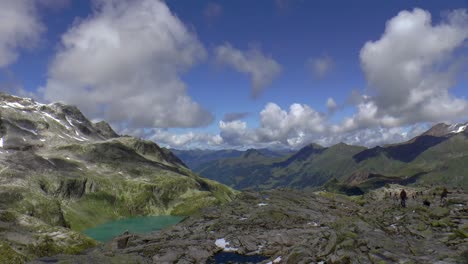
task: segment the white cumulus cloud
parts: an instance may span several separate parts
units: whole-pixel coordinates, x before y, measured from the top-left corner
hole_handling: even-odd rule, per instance
[[[456,82],[458,61],[454,57],[454,53],[459,49],[467,49],[463,46],[468,38],[468,15],[467,10],[456,10],[449,13],[442,22],[436,25],[432,25],[430,13],[421,9],[415,9],[411,11],[403,11],[387,22],[385,31],[379,40],[366,42],[360,53],[361,64],[369,85],[369,98],[358,106],[359,110],[358,114],[354,117],[357,127],[376,124],[388,127],[392,127],[421,122],[433,122],[453,119],[468,115],[468,101],[454,96],[448,92]]]
[[[274,103],[268,103],[260,113],[260,123],[258,127],[250,129],[245,121],[235,120],[230,122],[220,121],[219,125],[221,138],[223,139],[223,143],[230,146],[243,147],[250,147],[254,146],[258,147],[279,146],[297,147],[306,144],[307,140],[311,139],[306,135],[321,134],[326,131],[326,123],[325,116],[306,105],[300,104],[292,104],[286,111]]]
[[[207,133],[202,133],[188,132],[180,134],[171,133],[166,130],[161,129],[157,129],[152,132],[154,134],[148,138],[158,143],[173,148],[184,148],[182,149],[191,148],[200,148],[215,147],[220,146],[223,142],[223,138],[219,135],[214,135]]]
[[[45,98],[52,101],[61,101],[79,106],[87,114],[94,118],[103,118],[111,122],[132,128],[147,127],[192,127],[206,125],[214,118],[188,95],[186,84],[179,78],[182,73],[206,57],[206,51],[193,32],[189,31],[181,21],[172,13],[164,2],[149,0],[95,0],[93,14],[86,18],[77,22],[62,36],[61,47],[51,64],[46,85],[41,89]]]
[[[235,48],[230,43],[225,43],[225,44],[217,47],[215,51],[216,60],[220,63],[228,65],[232,67],[236,70],[242,73],[248,74],[251,80],[251,85],[252,87],[251,94],[253,98],[257,98],[263,91],[266,87],[270,85],[276,77],[278,77],[282,69],[279,63],[269,56],[262,53],[262,51],[257,48],[252,48],[245,52]]]
[[[295,103],[290,106],[288,111],[282,109],[277,105],[273,103],[268,103],[264,109],[260,113],[260,127],[257,132],[261,141],[273,141],[286,142],[292,138],[303,137],[300,135],[315,133],[323,133],[326,128],[326,120],[323,114],[316,111],[307,105],[299,104]]]
[[[268,103],[259,114],[259,126],[249,128],[248,123],[237,119],[225,120],[219,123],[219,137],[221,146],[242,148],[253,147],[300,147],[313,142],[327,146],[341,142],[357,145],[372,146],[405,141],[421,134],[433,123],[444,121],[449,122],[468,118],[468,101],[450,93],[460,75],[460,71],[466,64],[466,58],[458,55],[467,49],[466,42],[468,38],[468,12],[464,9],[448,12],[439,24],[433,24],[430,13],[421,9],[415,9],[411,11],[402,11],[386,23],[385,31],[379,39],[365,43],[360,52],[360,62],[368,84],[365,95],[353,91],[347,106],[354,108],[355,114],[344,116],[341,121],[333,122],[330,114],[339,109],[333,98],[326,100],[327,113],[322,113],[307,105],[295,103],[284,109],[274,103]],[[253,71],[244,53],[227,44],[218,49],[217,55],[237,70],[254,75]],[[319,60],[311,60],[309,64],[315,70],[317,77],[324,76],[333,63],[326,58]]]
[[[42,33],[46,30],[41,22],[34,3],[32,0],[4,0],[0,2],[0,68],[15,62],[18,56],[19,49],[26,48],[31,48],[39,42]]]
[[[331,124],[325,114],[316,111],[309,106],[301,104],[293,104],[287,109],[283,109],[276,104],[268,103],[260,113],[260,124],[256,127],[249,127],[246,121],[236,120],[219,122],[219,134],[190,132],[181,134],[174,133],[166,130],[154,130],[149,138],[168,146],[175,148],[239,148],[243,149],[250,148],[300,148],[313,142],[326,146],[343,142],[348,144],[372,147],[378,145],[406,141],[420,134],[428,129],[428,123],[397,127],[390,127],[376,126],[346,131],[340,126]]]

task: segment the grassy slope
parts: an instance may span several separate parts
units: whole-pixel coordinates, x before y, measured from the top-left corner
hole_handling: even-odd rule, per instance
[[[247,188],[254,188],[267,189],[284,186],[297,187],[301,188],[309,186],[317,186],[322,184],[332,177],[337,175],[342,176],[353,171],[357,163],[352,158],[352,156],[365,148],[342,144],[338,144],[319,153],[311,153],[295,157],[292,155],[281,158],[266,157],[261,155],[257,155],[246,157],[223,159],[206,163],[196,171],[205,177],[219,181],[232,187],[240,189]]]
[[[468,168],[466,164],[468,153],[468,133],[461,133],[444,140],[429,138],[415,139],[407,142],[378,149],[372,154],[366,154],[363,160],[356,158],[366,148],[339,144],[314,153],[310,150],[304,149],[298,152],[307,153],[303,155],[292,155],[281,158],[274,158],[258,156],[222,159],[205,163],[196,171],[206,177],[217,180],[237,189],[244,189],[253,188],[268,189],[285,186],[300,188],[319,186],[334,178],[345,181],[357,173],[374,174],[373,178],[361,187],[367,189],[380,186],[386,182],[396,182],[406,179],[416,179],[418,183],[429,184],[444,184],[468,188]],[[406,159],[398,159],[398,156],[411,157]]]
[[[169,154],[149,151],[140,154],[143,150],[134,148],[135,141],[127,139],[96,143],[67,145],[41,151],[37,155],[32,153],[24,153],[10,160],[7,167],[3,170],[0,185],[0,197],[2,201],[0,208],[0,214],[6,213],[13,216],[8,223],[0,219],[0,238],[8,244],[1,249],[11,255],[11,259],[16,259],[16,254],[10,254],[12,250],[26,259],[39,256],[61,253],[76,253],[83,249],[95,245],[93,241],[76,232],[111,220],[129,216],[142,215],[189,215],[204,207],[223,203],[230,200],[235,196],[235,192],[229,188],[216,182],[198,176],[180,164],[168,162],[164,156]],[[2,182],[8,180],[8,185]]]

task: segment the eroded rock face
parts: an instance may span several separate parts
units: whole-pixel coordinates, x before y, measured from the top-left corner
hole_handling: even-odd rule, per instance
[[[388,197],[389,192],[397,190],[382,188],[364,196],[351,198],[329,193],[316,193],[285,189],[258,193],[254,192],[245,192],[232,202],[224,206],[208,208],[173,227],[157,233],[119,237],[116,241],[125,240],[125,247],[117,247],[111,243],[96,249],[88,254],[91,263],[98,263],[96,256],[127,255],[137,255],[152,263],[204,263],[218,251],[230,251],[245,255],[263,255],[269,257],[270,261],[278,260],[278,263],[347,263],[447,263],[466,263],[468,252],[468,194],[454,192],[450,194],[447,207],[440,207],[440,202],[431,198],[433,190],[426,190],[424,195],[408,201],[407,208],[399,207],[398,202]],[[66,260],[76,264],[75,256],[59,256],[55,260]],[[422,207],[422,199],[432,199],[431,207]],[[415,189],[407,191],[415,192],[420,190]]]

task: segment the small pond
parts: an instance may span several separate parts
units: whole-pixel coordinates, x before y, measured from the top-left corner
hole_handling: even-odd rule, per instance
[[[184,217],[172,216],[142,216],[140,217],[136,217],[121,219],[110,222],[105,223],[89,229],[84,230],[83,233],[96,240],[102,242],[107,242],[115,237],[120,235],[126,231],[128,231],[131,233],[146,233],[159,230],[169,226],[174,225],[180,222]]]

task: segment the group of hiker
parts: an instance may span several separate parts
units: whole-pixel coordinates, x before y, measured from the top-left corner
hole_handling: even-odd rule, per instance
[[[406,202],[409,198],[409,196],[405,190],[406,189],[402,189],[399,194],[396,192],[394,193],[390,192],[389,195],[394,201],[396,201],[400,200],[400,203],[401,207],[405,208],[406,206]],[[440,202],[443,206],[446,202],[447,198],[449,192],[448,192],[447,188],[444,188],[442,192],[440,194]],[[412,199],[415,200],[419,197],[420,197],[424,196],[422,191],[418,191],[411,194]],[[430,202],[426,197],[423,201],[423,205],[429,207],[431,203]],[[434,192],[432,193],[434,200],[437,195],[437,194],[438,193]]]

